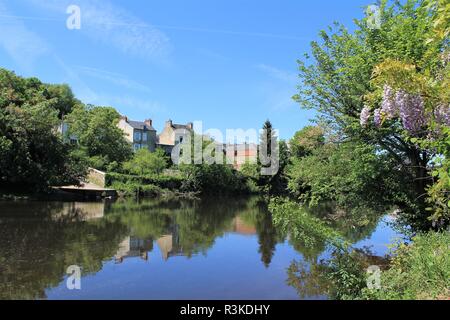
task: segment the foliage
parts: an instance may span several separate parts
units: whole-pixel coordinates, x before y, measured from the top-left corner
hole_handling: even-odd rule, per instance
[[[287,143],[283,140],[279,140],[273,127],[270,121],[268,119],[263,126],[263,132],[260,138],[260,143],[259,150],[260,156],[255,163],[248,162],[242,165],[241,171],[248,179],[247,184],[252,193],[260,193],[268,195],[281,195],[286,193],[287,187],[287,178],[285,173],[285,169],[290,160],[290,151]],[[267,155],[262,157],[264,163],[261,162],[261,153],[267,152]],[[272,143],[276,143],[272,151]],[[277,170],[274,173],[272,169]]]
[[[249,192],[246,182],[245,176],[231,167],[231,166],[216,164],[209,165],[205,164],[201,165],[180,165],[180,169],[183,174],[184,179],[181,188],[182,191],[187,192],[196,192],[204,194],[244,194]]]
[[[293,239],[301,239],[308,247],[313,247],[323,242],[338,247],[345,247],[346,245],[345,241],[341,235],[337,231],[332,228],[323,220],[311,214],[303,207],[294,202],[280,198],[273,198],[269,205],[269,211],[272,213],[274,224],[282,230],[290,234]]]
[[[61,122],[58,117],[63,113],[70,111],[72,107],[79,103],[73,96],[68,86],[58,86],[44,84],[35,78],[26,79],[17,76],[13,73],[0,68],[0,185],[8,185],[9,188],[18,186],[22,189],[37,190],[45,190],[48,186],[69,183],[75,183],[84,173],[84,167],[76,158],[71,156],[71,146],[64,144],[56,131]]]
[[[399,300],[448,299],[450,294],[450,253],[448,249],[450,244],[450,232],[442,233],[432,232],[415,236],[410,244],[399,243],[393,250],[391,257],[378,257],[373,255],[368,248],[344,250],[338,249],[334,250],[330,258],[324,259],[309,266],[303,263],[293,262],[288,271],[290,284],[296,288],[301,296],[313,295],[326,295],[333,299],[341,299]],[[372,265],[379,266],[381,271],[380,288],[369,289],[367,285],[368,275],[367,268]]]
[[[99,169],[106,169],[111,162],[121,163],[131,158],[132,154],[132,150],[131,146],[125,138],[121,129],[117,127],[120,115],[114,108],[108,107],[86,106],[77,106],[65,119],[69,126],[69,134],[77,136],[79,140],[80,149],[85,153],[91,165]]]
[[[263,187],[259,184],[260,174],[260,166],[256,163],[252,163],[248,161],[242,165],[240,172],[246,177],[247,181],[247,186],[250,192],[256,194],[262,193],[263,191]]]
[[[448,5],[443,1],[428,1],[410,0],[389,5],[387,0],[379,2],[381,22],[380,28],[375,28],[368,22],[369,16],[356,22],[357,28],[352,34],[344,26],[337,24],[327,31],[321,31],[321,42],[312,42],[312,53],[313,61],[299,61],[299,69],[302,82],[299,88],[299,94],[294,97],[303,107],[317,110],[321,115],[321,120],[332,128],[340,138],[340,142],[350,140],[372,145],[379,154],[385,154],[394,161],[411,187],[409,193],[414,197],[406,197],[404,205],[416,213],[408,215],[408,222],[415,223],[421,228],[430,228],[429,214],[425,211],[425,196],[427,185],[431,183],[429,165],[435,154],[436,149],[419,143],[417,139],[433,135],[429,128],[423,127],[430,114],[435,115],[437,109],[441,119],[448,114],[448,69],[443,65],[443,61],[448,60],[446,52],[448,28]],[[414,208],[409,207],[414,201]]]
[[[406,299],[410,300],[437,299],[449,299],[450,295],[450,232],[439,233],[435,232],[418,235],[412,239],[413,241],[410,245],[400,244],[394,249],[394,254],[389,269],[381,274],[381,289],[378,290],[365,288],[361,294],[361,298],[369,299],[394,300],[401,300]]]
[[[292,156],[296,158],[302,158],[311,154],[315,150],[319,149],[325,143],[324,130],[319,126],[306,126],[301,130],[295,133],[294,137],[290,140],[290,144],[291,152]]]
[[[391,168],[395,165],[386,156],[377,154],[373,147],[369,145],[353,143],[345,143],[338,145],[329,143],[311,152],[311,155],[300,159],[294,158],[286,171],[289,178],[289,189],[298,199],[313,206],[325,201],[334,201],[340,207],[344,209],[351,209],[357,213],[361,206],[371,206],[380,205],[381,212],[384,203],[395,203],[400,192],[393,194],[392,190],[402,181],[401,176]],[[390,183],[390,189],[385,187]]]
[[[430,209],[434,212],[431,219],[437,227],[445,227],[446,221],[450,221],[450,128],[443,128],[443,139],[437,141],[431,144],[436,148],[438,153],[442,155],[442,157],[436,158],[436,165],[432,173],[433,180],[434,183],[428,188],[428,197],[427,201],[430,206]]]
[[[128,161],[123,164],[123,169],[127,172],[138,175],[161,174],[168,165],[168,161],[165,154],[164,150],[158,148],[155,152],[151,152],[147,149],[141,149],[136,152],[131,160]]]
[[[115,184],[127,184],[139,186],[151,185],[155,185],[161,188],[167,189],[171,189],[175,190],[180,189],[183,181],[183,177],[174,175],[132,175],[117,173],[108,172],[106,175],[105,180],[107,186],[111,186]]]

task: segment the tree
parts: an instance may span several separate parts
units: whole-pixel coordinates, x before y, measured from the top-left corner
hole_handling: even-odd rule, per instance
[[[120,115],[113,107],[101,107],[89,105],[90,106],[76,106],[71,114],[67,115],[66,120],[69,125],[69,133],[78,137],[80,147],[85,153],[92,165],[99,169],[105,169],[110,163],[115,162],[119,164],[130,159],[132,155],[132,150],[131,145],[125,138],[122,130],[117,127]]]
[[[377,152],[388,154],[390,158],[394,159],[405,176],[409,177],[409,183],[415,193],[413,197],[418,204],[419,211],[424,212],[427,184],[431,183],[429,172],[429,164],[435,153],[434,149],[418,147],[417,141],[411,140],[411,132],[417,129],[417,120],[412,113],[415,109],[407,105],[403,108],[404,114],[401,119],[383,115],[379,105],[383,102],[383,92],[387,85],[393,88],[394,95],[403,90],[405,104],[414,105],[422,103],[416,95],[419,87],[426,88],[426,74],[434,74],[441,69],[440,57],[447,44],[448,26],[448,19],[442,19],[442,15],[448,16],[448,8],[443,1],[435,0],[409,0],[404,3],[396,2],[389,7],[387,0],[379,2],[381,22],[380,28],[373,28],[366,18],[356,22],[357,30],[352,34],[343,26],[338,24],[327,32],[321,31],[321,42],[312,42],[312,55],[314,59],[313,63],[298,61],[301,81],[299,94],[294,97],[303,107],[317,110],[321,115],[321,120],[330,125],[344,141],[352,140],[367,143],[375,147]],[[389,76],[395,75],[396,81],[388,82]],[[444,99],[444,105],[448,107],[449,99]],[[412,124],[404,120],[415,119]],[[369,121],[373,112],[373,121]],[[412,73],[419,74],[413,78]]]
[[[296,132],[294,136],[290,141],[290,145],[292,156],[299,158],[309,155],[315,150],[322,146],[325,142],[324,131],[321,127],[317,126],[306,126],[301,130]]]
[[[17,76],[12,72],[0,68],[0,185],[8,185],[8,188],[20,186],[20,190],[45,190],[48,186],[69,183],[75,183],[84,173],[84,168],[81,162],[71,155],[72,146],[63,143],[56,130],[60,123],[59,117],[61,105],[59,101],[65,101],[67,105],[66,110],[70,110],[71,106],[79,102],[71,96],[69,87],[64,87],[65,94],[53,90],[55,86],[46,85],[35,78],[26,79]]]
[[[141,149],[136,152],[131,160],[128,161],[123,164],[123,169],[128,172],[138,175],[161,174],[165,168],[166,169],[168,165],[168,161],[165,155],[165,151],[159,148],[155,152],[151,152],[147,149]]]
[[[380,212],[398,199],[402,195],[395,191],[400,188],[404,180],[395,170],[391,170],[392,162],[384,155],[379,155],[373,146],[361,143],[348,143],[338,144],[328,143],[312,151],[311,155],[301,158],[293,158],[286,171],[289,178],[289,189],[294,196],[310,205],[317,205],[321,203],[332,201],[336,203],[339,208],[362,215],[360,207],[380,208]],[[391,188],[386,188],[387,184]]]

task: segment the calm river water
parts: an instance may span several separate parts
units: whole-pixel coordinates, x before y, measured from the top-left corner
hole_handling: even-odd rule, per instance
[[[225,198],[194,201],[157,200],[104,202],[0,202],[0,299],[300,299],[327,299],[324,295],[314,294],[299,295],[299,289],[288,270],[295,263],[312,263],[330,254],[324,245],[306,249],[300,241],[294,241],[274,227],[265,203],[256,198]],[[377,256],[387,253],[387,244],[399,236],[389,226],[386,217],[362,227],[349,227],[347,232],[357,247],[372,246],[372,250]],[[81,290],[68,290],[66,269],[72,264],[82,268]]]

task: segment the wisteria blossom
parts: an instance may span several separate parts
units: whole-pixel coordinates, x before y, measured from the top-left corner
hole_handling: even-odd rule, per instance
[[[386,85],[384,87],[382,104],[381,107],[381,112],[385,115],[387,119],[392,119],[396,117],[398,115],[399,111],[398,105],[395,102],[395,95],[393,90],[390,86]]]
[[[381,120],[382,122],[381,115],[381,111],[380,109],[376,109],[374,112],[374,124],[378,127],[382,126],[381,125]]]
[[[366,106],[362,109],[360,116],[360,123],[362,127],[367,126],[369,121],[370,115],[370,108]]]
[[[437,107],[434,112],[435,118],[437,123],[440,124],[448,126],[450,126],[450,105],[440,104],[442,105],[437,106]]]
[[[386,85],[384,87],[381,108],[374,111],[374,122],[375,126],[380,127],[383,119],[391,120],[396,118],[400,119],[404,128],[412,135],[417,135],[427,123],[427,117],[423,98],[417,94],[410,94],[401,89],[396,92],[390,86]],[[441,107],[436,110],[435,115],[443,123],[449,123],[450,111],[446,108]],[[370,117],[370,109],[366,107],[362,110],[360,120],[362,126],[366,126]]]
[[[420,95],[411,95],[401,90],[396,94],[396,98],[395,102],[397,106],[399,106],[401,121],[402,119],[403,126],[409,133],[414,135],[420,132],[420,131],[426,123],[425,110],[424,105],[424,101]]]

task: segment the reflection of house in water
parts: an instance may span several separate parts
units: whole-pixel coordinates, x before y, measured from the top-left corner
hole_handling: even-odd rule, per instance
[[[162,254],[164,260],[168,261],[168,258],[176,256],[183,256],[183,250],[181,244],[180,246],[180,241],[179,237],[178,228],[176,225],[173,229],[172,234],[168,235],[165,235],[161,237],[157,240],[157,244]]]
[[[115,256],[116,263],[122,263],[124,259],[132,257],[140,257],[145,260],[148,260],[148,252],[153,250],[153,239],[141,239],[134,237],[128,236],[119,244],[119,248]]]
[[[257,233],[256,227],[243,221],[239,216],[238,216],[233,219],[232,227],[233,225],[233,232],[242,235],[256,235]]]
[[[71,218],[78,221],[86,221],[90,220],[103,218],[105,209],[105,202],[72,202],[70,203],[64,203],[63,209],[57,214],[52,217],[57,218],[55,219],[62,218]]]

